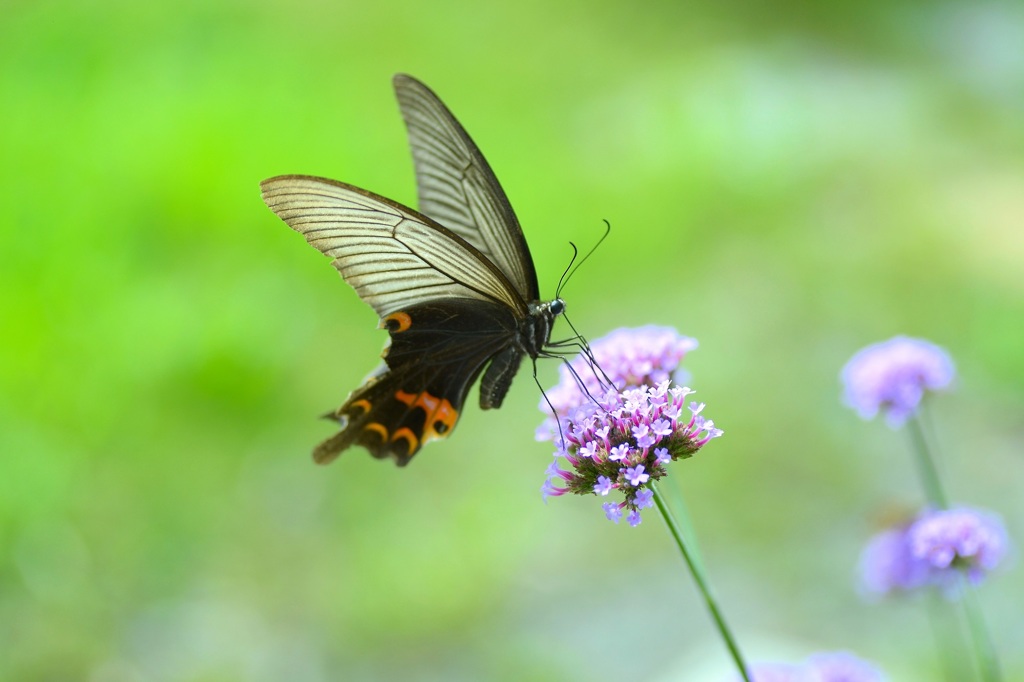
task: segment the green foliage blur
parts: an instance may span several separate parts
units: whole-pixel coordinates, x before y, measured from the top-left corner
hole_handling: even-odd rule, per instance
[[[539,393],[525,366],[500,412],[480,412],[474,391],[457,432],[400,470],[354,449],[327,468],[313,465],[308,451],[333,428],[314,417],[337,406],[375,365],[386,334],[331,266],[262,205],[257,183],[272,174],[299,173],[336,177],[414,206],[414,175],[389,77],[410,72],[439,92],[487,155],[525,227],[545,294],[551,294],[575,243],[586,249],[611,221],[612,235],[564,290],[573,323],[592,339],[623,325],[668,324],[702,342],[686,361],[694,387],[725,436],[676,469],[716,591],[749,659],[797,660],[816,650],[850,649],[902,680],[939,680],[938,658],[924,600],[871,603],[857,593],[856,564],[862,543],[887,519],[922,503],[904,433],[862,421],[839,403],[838,371],[857,348],[899,334],[924,337],[948,348],[959,368],[956,390],[931,402],[946,485],[955,501],[997,510],[1022,542],[1024,397],[1024,8],[1014,2],[707,3],[637,2],[403,3],[194,1],[167,3],[8,0],[0,8],[0,347],[0,680],[107,682],[278,680],[724,680],[729,663],[660,520],[651,512],[637,530],[607,523],[595,498],[539,499],[550,448],[534,441]],[[1009,680],[1024,678],[1023,584],[1013,565],[982,587],[979,594]],[[543,384],[555,382],[555,364],[539,367]]]

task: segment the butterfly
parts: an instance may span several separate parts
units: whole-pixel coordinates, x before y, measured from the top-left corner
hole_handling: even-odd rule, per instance
[[[376,458],[390,458],[404,467],[426,442],[451,435],[472,385],[480,378],[479,402],[482,409],[499,408],[525,355],[536,360],[549,342],[554,319],[566,309],[561,298],[541,302],[535,269],[522,229],[505,194],[486,160],[460,123],[429,88],[411,76],[398,73],[392,81],[407,130],[416,173],[419,211],[358,187],[325,178],[299,175],[276,176],[261,182],[262,199],[273,212],[325,255],[362,300],[374,308],[390,338],[383,354],[384,363],[334,411],[323,416],[338,422],[341,430],[313,449],[316,462],[329,463],[351,445],[363,446]]]

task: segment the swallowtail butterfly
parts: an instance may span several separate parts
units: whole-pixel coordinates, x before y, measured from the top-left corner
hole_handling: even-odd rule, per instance
[[[377,313],[391,340],[383,355],[384,363],[336,410],[324,416],[339,423],[340,431],[314,448],[315,461],[327,463],[351,445],[361,445],[377,458],[393,458],[399,466],[405,466],[427,441],[448,436],[456,424],[470,388],[480,376],[480,404],[483,409],[499,408],[524,357],[537,358],[549,342],[553,321],[566,308],[562,300],[541,301],[534,265],[519,222],[489,165],[459,122],[429,88],[411,76],[399,74],[392,80],[411,145],[417,181],[419,212],[359,187],[328,179],[301,175],[282,175],[261,182],[262,198],[270,209],[329,258],[345,280]]]

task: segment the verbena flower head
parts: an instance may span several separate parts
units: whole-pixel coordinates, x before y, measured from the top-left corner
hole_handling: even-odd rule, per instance
[[[712,421],[701,414],[705,404],[686,400],[694,391],[685,387],[672,385],[671,378],[687,352],[697,347],[697,342],[668,327],[647,326],[634,329],[619,329],[591,344],[590,353],[577,356],[568,367],[561,366],[561,379],[539,406],[548,417],[536,433],[539,440],[555,440],[555,460],[547,470],[548,478],[541,490],[545,498],[569,493],[607,497],[614,493],[623,497],[621,502],[607,501],[602,507],[607,518],[617,524],[624,516],[631,526],[640,525],[640,510],[654,506],[654,494],[649,485],[665,475],[667,464],[692,455],[710,440],[723,434]]]
[[[956,572],[963,571],[972,582],[979,582],[998,565],[1008,552],[1009,544],[1005,529],[1000,519],[993,514],[968,508],[956,508],[945,510],[925,511],[910,523],[898,528],[887,530],[873,537],[861,555],[862,582],[869,592],[884,594],[910,591],[926,585],[949,587],[955,585]]]
[[[956,375],[950,356],[941,348],[924,340],[898,336],[890,340],[869,346],[859,351],[847,362],[841,373],[845,402],[858,411],[862,418],[871,419],[881,410],[891,426],[899,426],[914,413],[926,391],[940,390],[948,386]]]
[[[617,523],[625,515],[630,525],[635,526],[641,522],[640,510],[655,505],[649,485],[667,474],[667,463],[690,457],[711,439],[721,436],[723,432],[701,414],[705,405],[685,400],[693,391],[687,387],[672,386],[668,379],[654,387],[642,386],[623,390],[607,389],[598,401],[577,407],[561,423],[563,439],[556,439],[556,458],[547,471],[548,478],[542,489],[545,498],[569,493],[607,497],[615,490],[623,496],[623,502],[607,502],[603,506],[607,518]]]
[[[768,663],[757,663],[748,668],[751,682],[884,682],[885,678],[881,671],[873,665],[848,652],[825,652],[812,655],[800,664]]]
[[[956,508],[929,512],[918,519],[907,531],[907,542],[913,555],[941,575],[948,574],[950,570],[962,569],[973,582],[978,582],[1001,562],[1008,550],[1008,538],[1001,520],[995,515],[968,508]]]
[[[810,673],[810,679],[814,682],[883,682],[885,678],[881,671],[873,665],[848,652],[841,651],[815,654],[807,658],[806,665]]]
[[[655,386],[671,378],[686,354],[698,346],[696,339],[680,335],[674,328],[649,325],[637,328],[620,328],[589,344],[594,361],[582,354],[572,360],[569,367],[560,366],[560,382],[546,393],[547,400],[542,399],[539,408],[550,417],[537,429],[538,440],[552,440],[557,434],[557,420],[550,414],[553,407],[556,415],[568,415],[574,409],[592,401],[590,395],[603,395],[609,383],[619,389],[644,385]],[[603,373],[594,370],[595,363]]]

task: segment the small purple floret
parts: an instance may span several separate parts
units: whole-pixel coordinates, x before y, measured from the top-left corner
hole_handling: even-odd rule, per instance
[[[620,505],[610,502],[602,505],[602,508],[605,512],[607,519],[612,521],[617,524],[622,519],[622,509]]]
[[[643,490],[638,491],[634,499],[634,503],[638,509],[648,508],[654,506],[654,499],[653,501],[654,494],[652,490],[648,488],[641,489]]]
[[[651,425],[650,429],[653,434],[660,439],[661,438],[669,436],[673,430],[671,422],[669,419],[656,419]]]
[[[627,458],[630,448],[628,444],[622,442],[622,444],[612,447],[607,458],[611,461],[616,462],[622,461]]]
[[[568,491],[568,489],[555,487],[552,483],[550,478],[543,483],[541,490],[543,500],[546,502],[549,497],[555,497],[563,495]]]
[[[644,473],[644,465],[640,464],[635,467],[627,467],[623,473],[625,477],[633,487],[637,487],[647,482],[650,478],[649,474]]]

